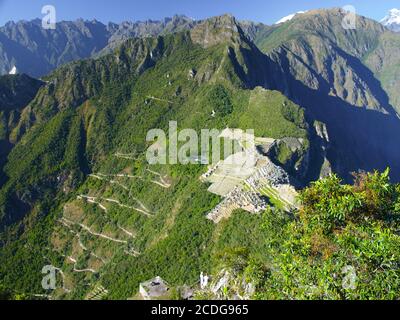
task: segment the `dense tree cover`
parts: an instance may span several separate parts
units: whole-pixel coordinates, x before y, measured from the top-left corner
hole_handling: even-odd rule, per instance
[[[5,286],[0,283],[0,300],[26,300],[27,298],[27,296],[23,294],[19,294],[14,292],[10,289],[6,288]]]
[[[214,107],[213,111],[217,114],[221,116],[225,116],[233,112],[233,107],[225,88],[221,85],[216,85],[209,91],[208,96],[208,102]]]
[[[398,299],[400,287],[400,253],[399,218],[400,186],[389,182],[389,171],[382,173],[363,173],[355,175],[354,185],[344,185],[336,175],[314,183],[302,192],[300,198],[302,202],[301,208],[292,214],[276,211],[267,211],[263,216],[263,232],[265,236],[263,256],[248,255],[248,251],[239,250],[231,265],[236,265],[241,261],[239,274],[244,274],[247,280],[257,284],[257,292],[254,298],[261,299]]]
[[[31,78],[24,74],[19,75],[10,75],[0,76],[0,111],[18,110],[26,106],[33,98],[36,94],[40,87],[44,84],[42,81]]]

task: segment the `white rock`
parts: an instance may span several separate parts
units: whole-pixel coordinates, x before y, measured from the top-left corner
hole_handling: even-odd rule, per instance
[[[12,66],[14,67],[10,70],[9,74],[12,75],[16,75],[18,72],[17,68],[15,67],[17,66]]]
[[[275,23],[275,24],[279,24],[292,20],[295,16],[299,14],[303,14],[307,12],[308,11],[299,11],[299,12],[292,14],[289,15],[284,17]]]

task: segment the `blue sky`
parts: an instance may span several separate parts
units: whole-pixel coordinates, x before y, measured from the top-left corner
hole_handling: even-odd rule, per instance
[[[200,19],[229,12],[240,19],[245,19],[272,24],[284,16],[296,11],[320,8],[340,7],[351,4],[356,8],[358,13],[378,20],[382,19],[390,8],[400,8],[400,0],[394,0],[310,0],[278,0],[274,1],[266,0],[0,0],[0,26],[10,20],[32,19],[41,16],[41,8],[45,5],[54,5],[57,11],[57,20],[73,20],[78,18],[91,19],[95,18],[103,22],[120,22],[126,20],[134,20],[159,19],[176,14],[183,14],[196,19]]]

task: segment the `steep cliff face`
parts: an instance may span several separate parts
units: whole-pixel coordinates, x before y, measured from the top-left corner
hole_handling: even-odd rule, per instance
[[[58,22],[56,30],[47,30],[43,29],[41,20],[37,19],[32,21],[10,22],[0,28],[0,74],[8,74],[11,69],[15,67],[22,73],[26,73],[32,76],[37,77],[45,75],[55,68],[61,65],[71,61],[88,57],[97,52],[106,46],[108,42],[109,33],[106,26],[99,22],[78,20],[75,22]]]
[[[289,41],[305,35],[319,36],[321,40],[334,44],[351,55],[360,58],[375,48],[378,42],[378,38],[386,29],[376,21],[360,16],[356,16],[356,29],[347,29],[343,27],[343,21],[348,13],[341,9],[328,9],[326,10],[312,10],[296,16],[289,21],[282,24],[276,25],[268,37],[258,38],[257,44],[263,52],[268,52]]]
[[[69,62],[93,56],[110,52],[126,40],[130,38],[155,36],[182,31],[189,29],[196,23],[192,20],[183,16],[176,16],[161,21],[125,22],[119,25],[111,23],[107,25],[95,20],[91,21],[80,20],[74,21],[64,21],[58,22],[55,30],[46,30],[42,28],[42,22],[38,19],[30,21],[10,22],[0,28],[0,74],[7,74],[15,67],[22,73],[26,73],[35,77],[40,77],[49,73],[58,67]]]
[[[207,167],[199,165],[180,165],[150,166],[144,157],[149,145],[145,138],[149,129],[158,128],[168,132],[169,121],[178,121],[179,128],[192,128],[198,132],[202,129],[253,128],[257,136],[278,139],[289,137],[306,142],[308,138],[308,124],[304,116],[304,110],[280,93],[255,86],[265,80],[258,63],[264,64],[266,58],[245,35],[233,17],[220,17],[195,26],[193,31],[153,38],[128,40],[111,53],[97,58],[72,63],[62,67],[46,77],[46,83],[25,110],[18,127],[14,131],[17,144],[9,156],[5,170],[8,179],[0,190],[1,250],[8,262],[0,265],[0,274],[8,273],[8,263],[12,263],[12,248],[20,233],[39,235],[23,238],[18,246],[19,256],[30,258],[35,253],[34,263],[27,265],[36,281],[30,282],[20,269],[13,270],[9,278],[18,280],[18,286],[40,292],[40,272],[35,272],[48,259],[64,270],[69,282],[53,294],[57,297],[84,298],[100,279],[115,298],[131,297],[144,277],[150,278],[160,271],[169,279],[175,279],[177,283],[191,283],[197,279],[201,261],[211,262],[208,258],[214,249],[213,228],[204,215],[216,206],[221,199],[207,191],[207,186],[198,180]],[[116,271],[129,281],[122,284],[113,277]],[[90,288],[83,288],[81,282],[83,274]],[[170,257],[180,257],[169,263],[165,261]],[[193,251],[200,259],[193,259]],[[145,270],[145,275],[136,270]]]
[[[145,21],[131,22],[127,21],[120,24],[110,24],[109,27],[112,35],[110,36],[108,45],[101,51],[101,54],[110,53],[123,42],[128,39],[133,38],[156,37],[158,36],[186,31],[192,29],[198,22],[192,19],[182,15],[176,15],[171,18],[166,18],[160,21],[152,21],[154,20]]]
[[[25,75],[9,75],[0,77],[0,188],[6,179],[3,173],[3,167],[6,161],[7,156],[11,150],[13,146],[10,136],[11,133],[18,124],[22,111],[36,95],[38,91],[44,84],[43,82],[29,77]]]
[[[280,25],[264,39],[258,41],[258,46],[265,52],[269,69],[266,87],[278,90],[306,108],[308,116],[325,124],[331,141],[327,149],[327,159],[335,171],[348,178],[351,171],[362,169],[382,169],[388,165],[398,168],[399,153],[396,139],[392,133],[400,129],[397,116],[396,95],[384,90],[385,82],[380,80],[379,73],[371,71],[363,61],[379,60],[376,56],[386,32],[381,24],[362,17],[357,17],[357,30],[347,30],[342,27],[342,21],[346,13],[339,10],[310,11],[310,12],[296,16],[291,20]],[[386,87],[397,78],[391,74],[390,81],[386,81]],[[393,59],[397,59],[397,54],[393,53]]]
[[[399,115],[400,113],[400,93],[398,89],[400,85],[400,33],[386,32],[380,36],[379,43],[374,51],[367,55],[364,59],[365,64],[373,71],[375,75],[381,82],[382,86],[387,93],[390,99],[390,103]]]
[[[316,91],[320,94],[337,98],[356,107],[375,110],[379,112],[387,113],[388,102],[384,92],[380,87],[379,82],[373,78],[372,73],[363,65],[361,61],[350,55],[338,47],[331,43],[322,42],[320,38],[312,36],[306,36],[290,41],[268,53],[268,57],[278,66],[286,71],[289,71],[293,81],[301,83],[311,90]],[[299,91],[290,91],[291,87],[287,86],[287,94],[294,97],[303,94]],[[282,74],[272,74],[276,84],[278,87]]]
[[[32,78],[24,74],[20,75],[8,75],[0,77],[0,110],[5,111],[20,110],[28,104],[36,94],[40,87],[44,85],[44,82]]]
[[[300,82],[309,88],[342,100],[352,105],[377,110],[381,112],[389,112],[384,109],[389,107],[383,89],[379,90],[380,84],[371,74],[362,61],[365,57],[375,50],[379,43],[379,39],[385,32],[384,28],[378,23],[362,17],[357,17],[356,23],[357,29],[348,31],[341,26],[346,13],[339,10],[322,10],[320,11],[312,11],[296,16],[291,20],[283,24],[262,40],[257,41],[259,47],[278,67],[287,69],[294,80]],[[274,78],[275,83],[281,82],[281,73]],[[295,95],[294,91],[287,94]]]
[[[215,42],[232,40],[232,46],[227,48],[227,59],[235,68],[236,74],[249,89],[258,86],[270,89],[278,90],[301,106],[305,107],[310,121],[317,121],[324,124],[330,138],[329,143],[319,144],[319,135],[314,132],[315,141],[312,146],[318,146],[316,153],[320,153],[322,147],[324,155],[320,161],[334,171],[351,180],[351,171],[381,169],[389,165],[398,169],[400,157],[394,132],[399,130],[397,98],[398,93],[394,89],[396,78],[396,65],[391,69],[392,74],[387,78],[372,67],[368,68],[380,55],[388,56],[388,61],[397,61],[398,52],[392,49],[396,44],[382,44],[388,35],[383,26],[376,22],[363,17],[356,17],[357,30],[345,30],[341,24],[347,12],[337,9],[311,11],[295,17],[287,22],[268,29],[260,29],[253,37],[264,55],[256,48],[242,28],[231,16],[225,16],[210,20],[196,27],[192,32],[192,38],[204,47]],[[380,67],[387,71],[388,64]],[[400,178],[395,169],[393,174]]]
[[[132,38],[141,38],[154,37],[191,30],[204,21],[196,21],[183,15],[177,15],[158,21],[153,20],[132,22],[128,21],[117,24],[111,22],[106,25],[96,20],[90,21],[79,20],[75,21],[59,21],[55,30],[44,30],[39,19],[30,21],[10,22],[0,28],[0,74],[7,74],[17,72],[26,73],[35,77],[40,77],[46,75],[60,66],[69,62],[90,57],[96,57],[110,53],[120,46],[125,41]],[[252,40],[264,36],[273,28],[260,23],[255,23],[248,21],[238,22],[244,31]]]

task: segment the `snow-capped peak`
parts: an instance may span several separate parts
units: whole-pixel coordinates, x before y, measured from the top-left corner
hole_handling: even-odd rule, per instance
[[[284,17],[275,23],[275,24],[279,24],[292,20],[296,15],[305,13],[308,11],[300,11],[296,13],[294,13]]]
[[[15,67],[17,66],[13,66],[13,67],[9,72],[10,75],[16,75],[18,72],[17,68]]]
[[[400,31],[400,10],[398,9],[391,9],[388,14],[385,18],[381,20],[381,23],[385,26],[395,31]]]

